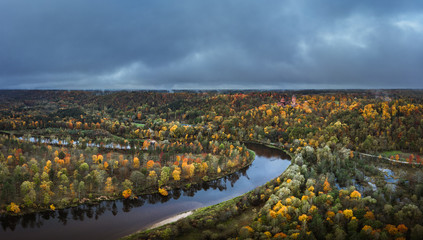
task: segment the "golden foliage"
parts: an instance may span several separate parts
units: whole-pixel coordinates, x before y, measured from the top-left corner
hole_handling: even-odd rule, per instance
[[[269,238],[273,237],[272,236],[272,234],[268,231],[264,232],[264,234]]]
[[[20,209],[18,205],[13,202],[11,202],[9,206],[7,208],[8,211],[15,213],[19,213],[20,211]]]
[[[298,219],[300,222],[307,221],[308,217],[306,214],[302,214],[302,215],[298,217]]]
[[[291,205],[292,201],[292,199],[290,198],[286,198],[285,201],[286,206],[287,205]]]
[[[365,225],[362,229],[362,231],[366,232],[368,234],[372,232],[373,230],[371,226]]]
[[[364,218],[374,220],[375,218],[374,214],[372,213],[374,212],[369,211],[368,210],[364,216]]]
[[[168,195],[168,191],[167,193],[166,189],[162,188],[159,188],[158,190],[161,195],[163,196],[167,196]]]
[[[244,226],[243,228],[247,229],[248,231],[248,232],[252,233],[255,231],[249,226]]]
[[[393,236],[397,234],[398,234],[398,230],[394,225],[388,224],[387,224],[385,228],[388,232],[389,234]]]
[[[131,196],[132,192],[132,190],[131,189],[127,189],[123,191],[122,194],[125,199],[129,198]]]
[[[324,183],[323,188],[323,189],[325,193],[327,193],[332,190],[332,189],[328,181],[327,182],[327,177]]]
[[[277,232],[274,236],[274,238],[285,238],[288,236],[282,232],[278,233]]]
[[[315,205],[312,205],[312,207],[310,207],[309,212],[310,214],[314,212],[318,209]]]
[[[157,173],[153,170],[149,172],[149,177],[153,177],[151,178],[157,177]]]
[[[403,224],[401,224],[397,226],[397,229],[402,233],[406,233],[408,230],[408,228]]]
[[[173,175],[174,180],[179,181],[180,179],[181,170],[178,166],[172,173],[172,177]]]
[[[361,198],[361,194],[357,191],[356,190],[354,191],[350,194],[351,199],[352,198],[358,199]]]
[[[99,154],[97,157],[98,161],[98,163],[102,163],[104,158],[103,155]]]
[[[353,210],[349,209],[345,209],[343,212],[344,216],[349,219],[353,217]]]
[[[295,239],[297,239],[300,233],[294,233],[290,235],[290,238]]]
[[[110,193],[114,191],[114,188],[112,184],[112,178],[110,177],[109,176],[106,180],[106,181],[105,185],[106,183],[105,191]]]
[[[133,167],[135,168],[139,168],[140,166],[140,162],[138,157],[134,157],[133,162]]]

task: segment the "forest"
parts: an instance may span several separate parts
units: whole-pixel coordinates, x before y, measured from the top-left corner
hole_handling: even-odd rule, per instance
[[[280,176],[245,194],[225,202],[197,210],[190,216],[173,223],[127,236],[126,239],[400,239],[420,239],[423,234],[423,90],[332,90],[272,91],[74,91],[0,90],[0,214],[16,216],[41,211],[52,211],[82,204],[117,199],[136,199],[142,195],[158,193],[164,200],[172,189],[189,189],[194,185],[212,181],[226,176],[248,166],[254,161],[255,155],[246,145],[254,143],[281,150],[290,155],[292,163]]]

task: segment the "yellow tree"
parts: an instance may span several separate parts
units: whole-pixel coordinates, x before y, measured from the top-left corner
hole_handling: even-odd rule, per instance
[[[203,162],[202,165],[202,171],[205,175],[206,174],[208,169],[208,166],[207,162]]]
[[[112,178],[110,177],[109,176],[106,180],[105,187],[105,191],[110,193],[114,192],[114,186],[113,188]]]
[[[190,164],[189,167],[189,177],[192,178],[194,176],[195,168],[194,164]]]
[[[49,159],[46,163],[45,167],[44,168],[44,172],[49,173],[49,172],[51,168],[52,164],[50,160]]]
[[[20,212],[20,209],[18,205],[13,202],[11,202],[11,203],[8,207],[7,205],[7,210],[11,212],[18,213]]]
[[[119,167],[119,162],[115,160],[113,163],[113,167],[112,165],[111,169],[113,175],[114,169],[120,168]]]
[[[358,199],[361,198],[361,194],[359,192],[355,190],[356,191],[353,191],[350,195],[350,197],[354,199]]]
[[[100,153],[97,158],[98,159],[98,163],[102,163],[104,158]]]
[[[271,117],[273,114],[272,110],[270,109],[266,110],[266,112],[267,116]]]
[[[167,196],[168,195],[168,191],[167,193],[166,189],[162,188],[159,188],[158,190],[161,195],[163,196]]]
[[[123,191],[122,194],[125,199],[129,198],[131,196],[132,192],[132,190],[131,189],[127,189]]]
[[[349,219],[353,217],[353,210],[349,209],[345,209],[343,212],[344,216]]]
[[[106,171],[109,165],[108,162],[104,162],[104,168]]]
[[[174,171],[173,170],[172,175],[175,181],[179,181],[180,180],[180,176],[181,170],[179,167],[176,167]]]
[[[324,192],[326,193],[332,190],[332,189],[328,181],[327,182],[327,178],[326,177],[323,187]]]
[[[92,160],[96,165],[98,163],[98,159],[97,155],[92,155]]]
[[[298,220],[301,222],[307,221],[308,217],[306,214],[302,214],[302,215],[298,217]]]
[[[149,177],[154,178],[158,177],[157,176],[157,173],[153,170],[149,172]]]
[[[137,169],[140,167],[140,162],[138,157],[134,157],[133,162],[133,167]]]

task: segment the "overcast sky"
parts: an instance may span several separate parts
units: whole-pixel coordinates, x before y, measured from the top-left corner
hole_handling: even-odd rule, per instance
[[[0,0],[0,89],[218,89],[286,89],[339,88],[423,88],[423,0],[329,0],[325,1],[313,0],[254,0],[183,0],[155,1],[131,0],[120,1],[102,0],[26,0]]]

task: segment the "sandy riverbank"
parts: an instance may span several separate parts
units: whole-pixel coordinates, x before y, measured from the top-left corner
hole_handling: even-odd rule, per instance
[[[190,211],[186,212],[183,213],[179,214],[178,214],[166,219],[154,224],[147,228],[147,230],[150,229],[156,228],[164,225],[167,224],[174,222],[178,220],[186,217],[192,214],[193,212],[194,211]]]

